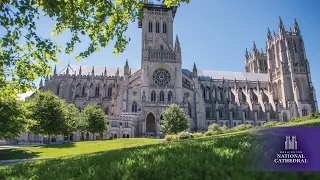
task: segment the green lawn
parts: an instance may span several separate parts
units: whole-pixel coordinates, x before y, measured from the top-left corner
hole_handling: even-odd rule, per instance
[[[246,131],[217,135],[212,137],[162,143],[152,142],[156,144],[106,151],[83,155],[64,157],[34,162],[21,163],[13,165],[0,167],[0,179],[87,179],[150,179],[154,180],[161,179],[226,179],[247,180],[251,179],[262,180],[270,179],[285,180],[320,179],[320,173],[292,172],[288,173],[274,172],[259,172],[251,171],[256,164],[252,163],[254,159],[264,143],[262,138],[258,135],[260,131]],[[92,143],[106,143],[106,147],[109,141],[104,142],[94,142],[74,143],[85,149]],[[302,126],[313,124],[318,124],[320,121],[318,118],[316,121],[312,120],[303,123],[299,122]],[[121,141],[130,141],[130,139],[120,139],[118,140],[109,142],[128,144]],[[65,155],[65,151],[59,151]],[[145,144],[150,143],[147,139]],[[78,154],[83,154],[81,150]],[[93,147],[88,149],[94,149]]]
[[[149,144],[155,144],[160,142],[160,139],[138,138],[129,138],[127,139],[119,139],[103,141],[89,141],[72,143],[52,145],[34,146],[20,148],[12,149],[6,149],[0,150],[0,160],[18,159],[35,158],[50,158],[55,157],[70,156],[97,152],[110,150],[124,148],[128,147],[139,146]]]

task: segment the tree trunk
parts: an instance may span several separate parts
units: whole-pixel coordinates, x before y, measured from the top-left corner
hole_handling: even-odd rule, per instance
[[[48,146],[50,144],[51,140],[50,136],[51,138],[51,134],[49,134],[48,137]]]

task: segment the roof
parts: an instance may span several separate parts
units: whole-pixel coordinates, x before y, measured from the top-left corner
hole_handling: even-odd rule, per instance
[[[228,71],[224,71],[206,70],[198,70],[198,76],[199,76],[201,80],[211,79],[212,76],[212,79],[223,79],[223,78],[227,80],[242,80],[255,81],[260,80],[258,81],[263,81],[267,82],[268,80],[268,76],[267,74],[257,73],[236,72]],[[182,69],[183,73],[184,73],[189,76],[191,76],[193,75],[192,71],[191,71],[187,69]]]
[[[119,76],[124,76],[124,68],[122,67],[120,68],[116,67],[98,67],[94,66],[94,71],[94,75],[102,75],[104,72],[105,68],[106,68],[107,74],[107,76],[115,76],[116,73],[119,68]],[[88,75],[90,72],[90,76],[91,75],[93,67],[93,66],[81,66],[81,74],[84,75]],[[80,66],[70,66],[69,69],[69,74],[74,74],[76,71],[76,74],[79,74]],[[139,70],[140,69],[135,68],[131,68],[131,74],[133,74]],[[65,74],[67,68],[63,68],[65,69],[59,71],[58,70],[59,74]]]

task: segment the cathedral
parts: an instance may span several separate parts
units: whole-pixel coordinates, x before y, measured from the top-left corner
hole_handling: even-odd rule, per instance
[[[268,31],[265,50],[259,50],[254,43],[251,52],[245,51],[244,72],[227,72],[211,70],[198,70],[195,63],[190,69],[182,69],[183,55],[178,36],[173,36],[173,22],[177,11],[176,7],[168,8],[164,5],[144,4],[144,18],[137,24],[142,31],[141,36],[142,40],[141,49],[142,53],[140,69],[130,68],[128,61],[124,62],[124,67],[114,68],[85,66],[68,66],[58,73],[55,66],[52,76],[48,76],[43,83],[41,79],[39,90],[44,91],[49,91],[71,103],[81,110],[87,105],[96,105],[103,109],[108,118],[106,122],[112,127],[93,138],[93,134],[78,132],[68,139],[74,141],[79,141],[97,139],[109,139],[111,135],[115,138],[148,137],[163,137],[158,127],[161,120],[161,113],[172,103],[178,104],[188,116],[191,127],[189,132],[205,132],[210,124],[216,123],[220,126],[226,126],[230,128],[243,124],[251,124],[255,126],[261,126],[268,121],[281,122],[289,121],[292,117],[300,117],[318,111],[315,90],[312,83],[310,72],[309,63],[307,59],[303,41],[298,23],[294,19],[294,27],[286,31],[280,18],[279,19],[278,33]]]

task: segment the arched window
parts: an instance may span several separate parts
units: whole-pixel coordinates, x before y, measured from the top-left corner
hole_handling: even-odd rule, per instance
[[[235,102],[235,96],[231,91],[231,102]]]
[[[117,138],[117,134],[114,134],[114,138],[116,139]]]
[[[242,92],[241,91],[242,97],[242,102],[245,102],[243,103],[247,102],[246,99],[246,95]]]
[[[222,109],[220,109],[218,110],[219,116],[219,118],[222,118],[223,116]]]
[[[85,87],[83,87],[82,90],[82,96],[85,96]]]
[[[138,103],[134,102],[132,104],[132,112],[137,112],[137,104]]]
[[[151,101],[154,102],[156,101],[156,94],[153,90],[151,93]]]
[[[308,115],[308,111],[306,107],[303,107],[302,112],[302,116],[307,116]]]
[[[99,96],[99,87],[98,85],[95,89],[95,96]]]
[[[129,134],[127,134],[127,138],[129,138]]]
[[[285,113],[283,113],[283,122],[287,122],[287,114]]]
[[[223,98],[223,94],[222,90],[218,92],[220,92],[220,99],[222,102]]]
[[[162,90],[160,93],[160,101],[163,102],[164,100],[164,92]]]
[[[247,119],[247,113],[244,111],[243,111],[245,119],[246,117]]]
[[[60,90],[60,84],[57,89],[57,96],[59,96]]]
[[[192,114],[192,111],[190,103],[188,105],[188,114],[191,118]]]
[[[112,85],[113,84],[109,85],[108,90],[108,92],[107,97],[111,97],[112,95],[112,88],[113,90]]]
[[[166,34],[167,32],[167,27],[166,22],[163,22],[163,33]]]
[[[233,109],[231,110],[232,114],[232,118],[234,119],[235,117],[235,113]]]
[[[159,22],[156,22],[156,33],[160,33],[160,26]]]
[[[125,136],[127,135],[123,134],[123,138],[127,137]]]
[[[169,91],[168,96],[168,102],[171,102],[172,100],[172,93],[173,92]]]
[[[209,118],[211,118],[211,109],[212,108],[208,107],[206,109],[206,116],[207,120]]]
[[[253,97],[253,101],[254,103],[258,103],[258,99],[257,95],[253,92],[252,93]]]
[[[222,122],[220,122],[220,127],[223,127],[224,125],[224,123]]]
[[[149,33],[152,33],[152,25],[153,27],[151,20],[149,23]]]
[[[110,114],[109,113],[109,109],[110,108],[106,107],[105,112],[106,115]]]

